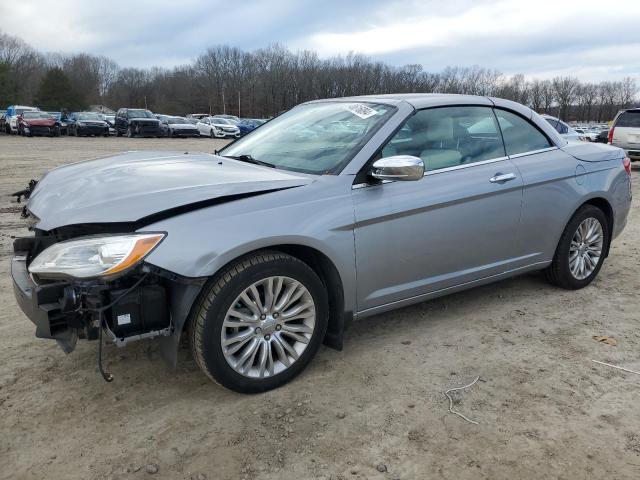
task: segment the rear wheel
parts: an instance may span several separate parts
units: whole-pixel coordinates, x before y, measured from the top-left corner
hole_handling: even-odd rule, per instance
[[[196,308],[189,324],[191,348],[196,362],[210,378],[228,388],[242,393],[257,393],[275,388],[289,381],[302,371],[317,352],[327,328],[328,310],[327,293],[321,281],[311,268],[299,260],[283,253],[267,251],[244,257],[216,277],[206,289]]]
[[[604,261],[604,254],[609,243],[610,239],[607,220],[602,210],[592,205],[584,205],[576,212],[567,225],[562,235],[552,262],[545,272],[548,280],[559,287],[572,290],[582,288],[590,284],[596,277]]]

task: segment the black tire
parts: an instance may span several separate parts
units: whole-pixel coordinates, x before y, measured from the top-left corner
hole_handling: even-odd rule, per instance
[[[116,129],[116,136],[118,137],[122,137],[122,132],[121,134],[120,130]]]
[[[126,136],[129,138],[134,138],[134,136],[135,136],[131,127],[128,127],[126,132]]]
[[[52,133],[52,136],[57,137],[59,137],[61,135],[61,131],[59,127],[55,127]]]
[[[188,328],[191,350],[196,363],[209,378],[225,387],[240,393],[258,393],[276,388],[290,381],[302,371],[316,354],[324,338],[328,321],[328,299],[326,290],[321,280],[308,265],[289,255],[273,251],[264,251],[242,257],[211,280],[205,287],[189,319]],[[242,291],[258,280],[275,275],[288,276],[302,283],[312,296],[316,307],[316,324],[310,340],[306,348],[300,356],[289,368],[273,376],[262,379],[250,378],[237,373],[226,361],[220,341],[223,321],[230,305]]]
[[[80,137],[80,132],[77,126],[73,128],[73,133],[75,137]]]
[[[610,234],[606,217],[603,211],[595,206],[587,204],[582,206],[573,216],[566,226],[558,244],[553,260],[550,266],[545,269],[545,276],[549,282],[561,288],[569,290],[575,290],[583,288],[590,284],[595,278],[601,269],[610,240]],[[602,253],[595,268],[591,274],[583,279],[578,279],[571,273],[569,265],[569,251],[572,239],[579,225],[587,218],[595,218],[601,225],[604,239],[603,240]]]
[[[210,137],[211,139],[215,139],[215,135],[213,129],[211,129],[210,132]]]

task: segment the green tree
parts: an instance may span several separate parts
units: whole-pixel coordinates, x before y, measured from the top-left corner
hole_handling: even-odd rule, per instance
[[[11,68],[9,64],[5,62],[0,62],[0,108],[5,108],[15,101],[16,87]]]
[[[60,68],[55,67],[47,71],[42,80],[39,88],[34,99],[35,104],[44,110],[56,110],[67,109],[71,111],[80,110],[86,107],[85,103],[81,97],[73,88],[69,79]]]

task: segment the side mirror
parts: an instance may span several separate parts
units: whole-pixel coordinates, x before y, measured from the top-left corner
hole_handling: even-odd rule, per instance
[[[374,162],[370,175],[374,178],[381,180],[415,181],[423,178],[425,170],[424,163],[420,158],[407,155],[397,155],[380,159]]]

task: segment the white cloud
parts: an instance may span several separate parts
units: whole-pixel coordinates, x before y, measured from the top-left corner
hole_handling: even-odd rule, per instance
[[[636,32],[640,29],[640,0],[562,0],[365,0],[345,2],[341,0],[245,0],[234,4],[224,0],[110,0],[106,2],[79,0],[31,0],[27,2],[0,1],[1,31],[21,37],[40,51],[85,52],[109,56],[124,66],[170,66],[189,62],[208,47],[221,44],[253,49],[279,42],[293,49],[314,49],[324,56],[359,52],[395,64],[422,63],[428,71],[437,71],[448,65],[481,65],[508,73],[522,73],[543,78],[560,73],[570,73],[594,80],[617,78],[626,75],[640,76],[639,43]]]

